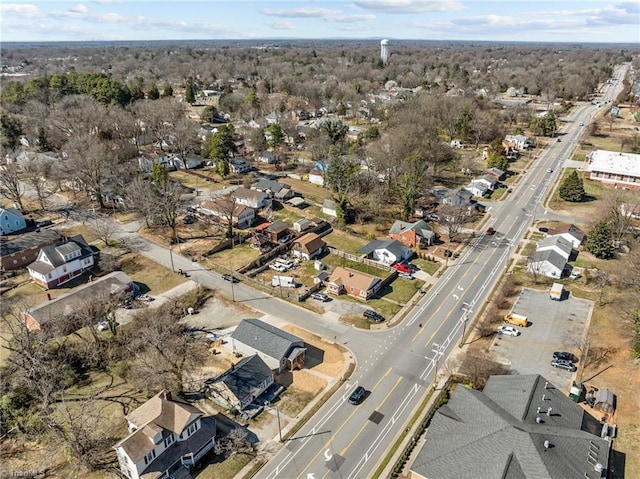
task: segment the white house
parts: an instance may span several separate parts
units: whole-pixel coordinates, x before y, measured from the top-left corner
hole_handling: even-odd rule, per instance
[[[235,199],[237,203],[247,206],[251,208],[258,209],[266,207],[270,200],[270,195],[262,191],[244,188],[245,187],[238,187],[234,192]]]
[[[199,409],[168,391],[163,390],[125,417],[128,423],[129,435],[114,446],[123,476],[132,479],[169,477],[169,471],[177,471],[185,466],[189,469],[197,464],[215,445],[216,424],[213,417],[206,416]]]
[[[538,242],[536,249],[536,251],[541,251],[552,250],[559,254],[568,261],[573,250],[572,243],[561,236],[549,236],[545,238]]]
[[[324,175],[325,177],[324,171],[316,167],[309,172],[309,182],[320,186],[324,186]]]
[[[257,158],[258,162],[268,164],[273,164],[277,162],[277,156],[275,153],[268,151],[263,151]]]
[[[336,206],[336,205],[335,201],[331,198],[325,198],[323,202],[322,211],[325,214],[329,216],[336,217],[337,217]]]
[[[229,220],[229,216],[231,216],[231,222],[234,227],[242,229],[252,225],[256,217],[254,209],[238,203],[229,198],[218,198],[216,199],[202,203],[198,208],[199,212],[205,215],[217,217],[222,224],[227,224]]]
[[[241,157],[235,157],[230,160],[229,163],[232,173],[236,174],[240,174],[245,173],[251,170],[251,165],[245,158]]]
[[[530,147],[530,139],[523,135],[506,135],[505,140],[511,147],[520,150],[524,150]]]
[[[35,261],[27,267],[32,280],[48,289],[54,288],[71,280],[93,266],[94,264],[94,257],[93,252],[81,235],[65,239],[60,242],[43,247],[40,251]]]
[[[634,190],[640,190],[640,154],[625,153],[602,150],[596,150],[588,155],[589,164],[587,165],[591,180],[598,181],[610,187],[615,188]]]
[[[18,231],[26,228],[26,221],[21,211],[17,208],[0,208],[0,233],[4,235]]]
[[[548,230],[548,237],[552,237],[557,236],[561,237],[571,243],[572,247],[577,249],[581,245],[584,240],[586,236],[579,228],[572,224],[566,224],[558,227],[554,229]]]
[[[533,256],[529,259],[528,268],[528,272],[552,278],[560,278],[566,266],[567,260],[561,255],[553,249],[549,249],[542,251],[536,251]]]
[[[364,255],[369,258],[389,265],[407,260],[414,254],[411,248],[396,240],[373,240],[358,250],[357,252]]]

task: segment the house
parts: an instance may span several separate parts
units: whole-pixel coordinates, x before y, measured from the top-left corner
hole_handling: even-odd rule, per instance
[[[256,354],[266,363],[269,368],[279,374],[285,370],[303,369],[305,362],[306,349],[302,339],[290,333],[257,319],[243,319],[229,337],[226,347],[234,353],[249,356]]]
[[[129,479],[175,477],[185,477],[179,470],[188,470],[199,462],[204,455],[215,447],[216,423],[213,417],[207,416],[199,409],[164,389],[125,417],[128,423],[129,435],[114,446],[122,474]]]
[[[407,260],[413,256],[413,251],[407,246],[397,240],[373,240],[358,250],[357,252],[364,255],[366,257],[389,265]]]
[[[205,166],[205,160],[199,155],[194,153],[190,153],[186,156],[186,160],[178,156],[173,156],[173,162],[174,166],[178,169],[196,169]]]
[[[571,243],[573,248],[579,248],[586,236],[579,228],[572,224],[567,224],[548,231],[548,237],[553,236],[560,236],[567,240]]]
[[[277,243],[286,240],[289,236],[289,228],[287,224],[282,221],[276,221],[268,226],[264,231],[269,238],[270,242]]]
[[[489,192],[494,190],[498,182],[493,176],[485,175],[480,177],[473,179],[470,184],[464,187],[464,189],[470,192],[475,196],[481,197]]]
[[[250,207],[250,208],[259,209],[263,208],[269,204],[270,198],[268,194],[264,192],[242,187],[237,187],[232,195],[235,197],[235,201],[239,204]]]
[[[315,233],[308,233],[293,241],[291,252],[294,256],[305,260],[313,259],[322,254],[326,246],[325,241]]]
[[[419,220],[413,223],[405,222],[397,219],[389,230],[389,236],[391,239],[399,241],[408,247],[415,248],[425,245],[432,245],[436,236],[432,228],[423,220]]]
[[[316,167],[312,169],[309,173],[308,178],[310,183],[315,184],[320,186],[324,186],[324,178],[325,174],[324,170],[320,169]]]
[[[264,151],[257,156],[257,161],[261,163],[268,164],[273,164],[277,163],[277,156],[274,152],[268,151]]]
[[[254,189],[265,193],[280,200],[285,200],[291,198],[295,194],[289,185],[265,178],[260,178],[253,184],[252,189]]]
[[[327,292],[335,295],[346,294],[355,298],[366,301],[375,295],[380,288],[382,284],[381,278],[348,268],[342,267],[336,267],[326,281]]]
[[[78,312],[86,312],[100,303],[114,297],[117,301],[123,296],[134,294],[137,287],[131,278],[121,271],[115,271],[73,289],[68,293],[29,309],[23,316],[26,326],[31,330],[38,331],[46,328],[58,330],[62,333],[75,331],[84,325],[80,321],[97,322],[103,312],[95,310],[96,318],[79,318],[75,321]]]
[[[219,376],[205,381],[206,395],[218,404],[229,410],[242,411],[249,406],[274,383],[274,373],[257,353],[243,359]]]
[[[536,251],[540,251],[553,250],[559,254],[568,261],[570,257],[573,250],[571,242],[561,236],[549,236],[539,241],[536,247]]]
[[[597,150],[592,152],[588,156],[588,168],[591,180],[600,182],[607,187],[634,190],[640,190],[640,154],[625,153],[603,150]]]
[[[243,229],[252,225],[255,220],[256,216],[254,209],[241,204],[228,197],[221,197],[214,200],[203,202],[198,209],[201,214],[217,217],[222,224],[228,224],[230,214],[233,227]]]
[[[248,172],[252,169],[251,165],[245,158],[241,157],[236,157],[229,160],[229,165],[232,173],[236,174],[240,174]]]
[[[494,167],[487,169],[482,172],[482,175],[486,176],[490,176],[494,178],[499,181],[501,181],[505,179],[506,172],[502,170],[495,167]]]
[[[520,479],[597,478],[607,477],[602,471],[609,472],[612,444],[607,425],[599,421],[573,401],[561,390],[539,375],[506,375],[490,377],[483,391],[479,392],[464,386],[458,386],[448,402],[437,409],[430,423],[423,445],[410,468],[410,479],[495,479],[516,478]]]
[[[336,205],[335,201],[331,198],[325,198],[323,202],[322,208],[322,212],[327,215],[333,217],[337,217],[336,206]]]
[[[466,209],[467,215],[471,215],[475,208],[475,202],[473,199],[474,194],[463,188],[456,190],[450,190],[443,195],[440,200],[440,204]]]
[[[552,278],[561,278],[567,263],[567,259],[553,249],[548,249],[541,251],[536,251],[533,256],[529,259],[527,268],[528,272]]]
[[[526,150],[531,146],[529,138],[523,135],[506,135],[503,145],[505,143],[511,148],[517,150]]]
[[[57,287],[69,281],[78,276],[88,269],[92,268],[94,264],[94,253],[80,234],[71,238],[67,238],[57,243],[45,246],[40,251],[35,261],[27,266],[31,279],[47,289]]]
[[[271,125],[279,123],[281,119],[281,115],[277,112],[273,112],[265,116],[265,121],[267,125]]]
[[[155,164],[159,164],[165,167],[169,171],[175,171],[176,167],[174,161],[177,157],[174,155],[164,155],[153,153],[149,154],[138,157],[138,165],[141,172],[147,174],[151,173],[152,165]]]
[[[18,208],[12,207],[10,208],[0,208],[0,234],[5,235],[22,230],[26,228],[26,221],[21,211]]]
[[[293,223],[293,230],[298,233],[300,233],[312,227],[313,227],[313,225],[309,220],[305,218],[301,218]]]
[[[57,231],[49,229],[44,229],[22,234],[14,237],[7,241],[0,242],[0,253],[2,270],[7,271],[22,268],[36,260],[39,252],[43,247],[56,243],[61,239],[61,235]]]
[[[311,113],[305,110],[299,109],[292,112],[292,117],[294,120],[301,121],[307,121],[311,119],[312,118]]]

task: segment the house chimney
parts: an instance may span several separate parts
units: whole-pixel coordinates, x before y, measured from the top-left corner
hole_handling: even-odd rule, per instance
[[[171,401],[172,399],[172,395],[171,391],[165,391],[164,394],[164,399],[168,401]]]

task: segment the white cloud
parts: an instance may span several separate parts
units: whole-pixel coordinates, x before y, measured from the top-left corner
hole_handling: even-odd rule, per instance
[[[104,5],[109,4],[121,4],[124,2],[121,0],[93,0],[93,3]]]
[[[277,21],[268,23],[268,26],[276,30],[294,30],[295,26],[290,22],[285,20],[286,21]]]
[[[69,11],[75,13],[81,14],[85,14],[88,12],[88,8],[85,5],[81,4],[76,4],[76,5],[70,8]]]
[[[394,14],[409,14],[433,12],[439,12],[463,10],[464,6],[456,0],[357,0],[353,3],[358,7],[365,9]]]
[[[333,21],[340,23],[355,23],[372,20],[376,18],[376,16],[372,14],[354,14],[350,15],[339,15],[333,18]]]
[[[290,18],[325,18],[332,17],[342,14],[340,10],[320,8],[304,7],[303,8],[289,9],[261,9],[260,12],[265,15],[270,16]]]
[[[4,15],[18,15],[24,18],[35,18],[43,16],[39,9],[35,5],[29,4],[25,4],[10,3],[6,4],[0,4],[0,12]]]

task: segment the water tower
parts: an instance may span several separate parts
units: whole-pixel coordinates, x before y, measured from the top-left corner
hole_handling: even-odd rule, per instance
[[[380,59],[383,65],[387,63],[389,56],[389,40],[385,39],[384,39],[380,41],[381,48]]]

